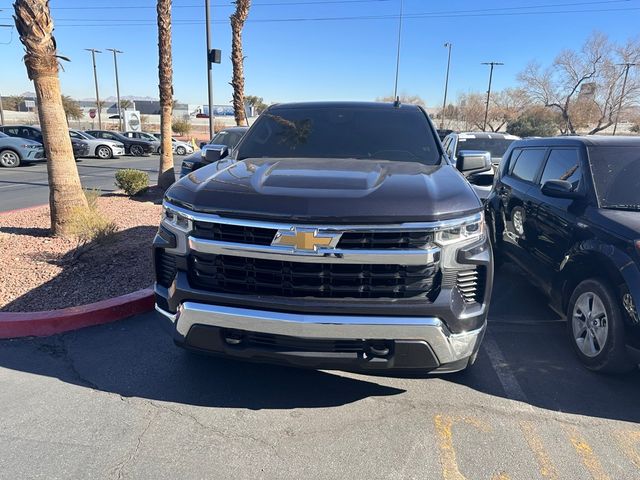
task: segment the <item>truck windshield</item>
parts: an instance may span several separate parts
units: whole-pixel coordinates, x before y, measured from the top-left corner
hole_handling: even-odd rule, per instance
[[[595,188],[600,206],[604,208],[611,208],[633,210],[640,210],[640,148],[627,146],[609,146],[605,147],[594,146],[588,148],[590,165],[592,171]]]
[[[276,108],[262,114],[240,144],[237,158],[349,158],[417,162],[429,165],[440,163],[440,155],[431,126],[422,111],[416,108],[401,108],[341,107],[302,108]]]
[[[490,138],[468,138],[460,137],[457,147],[458,151],[464,150],[485,151],[490,152],[492,158],[502,158],[504,154],[510,145],[516,139]]]

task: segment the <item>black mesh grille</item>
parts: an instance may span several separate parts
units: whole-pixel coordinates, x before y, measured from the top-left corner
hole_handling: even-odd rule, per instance
[[[270,245],[277,231],[273,229],[262,228],[215,223],[202,222],[196,221],[193,225],[193,236],[199,238],[220,241],[260,245]]]
[[[365,340],[325,340],[309,339],[294,337],[249,332],[242,336],[243,343],[241,345],[281,351],[297,351],[320,352],[331,352],[344,353],[361,352],[365,350],[366,344]]]
[[[433,239],[433,234],[430,232],[346,232],[342,236],[338,244],[338,248],[351,249],[402,249],[425,248]]]
[[[207,290],[224,292],[292,297],[354,298],[408,298],[421,296],[431,298],[430,294],[436,294],[440,284],[440,276],[436,265],[418,266],[389,265],[321,264],[277,261],[239,257],[210,255],[197,253],[190,256],[190,281],[194,287]]]
[[[176,265],[175,256],[167,253],[162,249],[156,249],[155,256],[156,270],[156,281],[161,285],[165,287],[169,287],[176,275]]]
[[[485,289],[486,275],[485,267],[478,267],[473,269],[458,271],[457,275],[456,285],[466,303],[479,303],[483,301]]]

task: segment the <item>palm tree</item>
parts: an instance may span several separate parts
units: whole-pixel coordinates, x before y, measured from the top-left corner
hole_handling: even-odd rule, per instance
[[[231,57],[233,69],[233,75],[231,84],[233,88],[233,101],[235,120],[237,125],[243,125],[246,119],[244,104],[244,83],[242,38],[242,30],[245,22],[248,16],[251,4],[251,0],[235,0],[236,10],[230,17],[232,32],[232,50]]]
[[[47,159],[47,171],[50,190],[49,199],[51,222],[51,228],[54,235],[64,235],[69,234],[70,221],[79,208],[87,208],[87,201],[82,188],[75,162],[62,101],[58,71],[58,58],[55,41],[52,33],[54,28],[48,0],[16,0],[14,4],[16,27],[25,50],[24,60],[29,78],[33,81],[37,99],[39,119],[42,131],[44,147]]]
[[[171,135],[172,131],[173,90],[172,81],[171,18],[171,0],[157,0],[158,41],[159,53],[159,87],[161,110],[161,150],[158,177],[158,186],[163,192],[174,183],[175,177]]]

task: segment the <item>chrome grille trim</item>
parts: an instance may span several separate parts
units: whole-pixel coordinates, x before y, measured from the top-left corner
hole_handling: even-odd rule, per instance
[[[482,220],[482,213],[480,212],[462,218],[433,222],[410,222],[397,224],[341,225],[307,224],[302,224],[295,222],[287,223],[222,217],[218,215],[196,212],[176,206],[163,200],[163,207],[180,215],[192,221],[215,223],[279,230],[288,230],[294,225],[300,228],[316,229],[320,232],[379,232],[428,231],[452,227],[476,222]]]
[[[301,251],[291,247],[254,245],[215,241],[189,237],[188,242],[190,250],[202,253],[247,257],[252,258],[310,263],[374,264],[415,265],[427,265],[440,262],[440,247],[425,249],[397,250],[349,250],[325,248],[320,248],[315,251]]]

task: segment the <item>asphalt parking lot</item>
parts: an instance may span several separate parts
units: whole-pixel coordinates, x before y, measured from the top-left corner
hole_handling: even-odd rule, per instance
[[[0,212],[19,208],[23,208],[47,203],[49,192],[45,162],[34,162],[15,168],[0,168]],[[156,182],[159,160],[159,155],[139,157],[126,156],[107,160],[92,158],[81,159],[77,164],[81,182],[85,188],[93,189],[97,188],[107,193],[115,190],[114,181],[115,172],[120,169],[127,168],[133,168],[145,171],[149,174],[151,184]],[[174,155],[174,161],[178,173],[183,157]]]
[[[515,268],[505,266],[498,272],[488,331],[476,365],[467,373],[425,378],[391,378],[338,372],[301,370],[194,356],[174,346],[151,313],[116,323],[52,337],[0,342],[0,478],[135,478],[176,479],[206,478],[447,479],[640,479],[640,372],[618,377],[593,374],[580,366],[564,337],[564,323],[546,307],[544,299]]]

